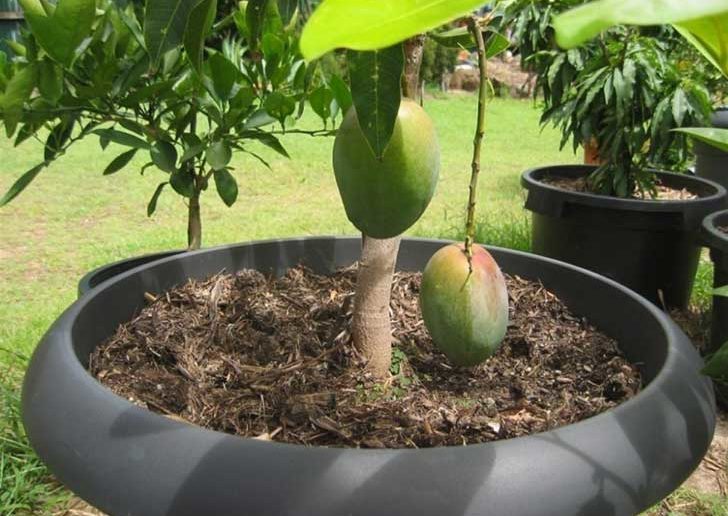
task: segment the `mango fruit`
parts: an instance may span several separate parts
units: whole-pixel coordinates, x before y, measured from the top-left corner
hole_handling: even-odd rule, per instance
[[[412,100],[402,99],[392,137],[381,159],[375,156],[360,128],[355,108],[349,109],[337,133],[333,154],[333,163],[337,185],[349,220],[365,235],[379,239],[390,238],[401,234],[419,219],[431,201],[437,182],[440,166],[440,150],[435,130],[431,120],[422,107]]]
[[[463,244],[452,244],[438,250],[430,259],[423,272],[420,294],[420,305],[424,322],[436,347],[446,355],[450,362],[458,366],[473,366],[481,363],[497,351],[505,336],[509,318],[508,295],[504,277],[492,256],[482,247],[473,245],[472,271],[471,273]]]

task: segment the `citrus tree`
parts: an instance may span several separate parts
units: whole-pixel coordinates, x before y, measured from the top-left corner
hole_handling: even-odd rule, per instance
[[[125,149],[102,170],[104,175],[119,173],[137,154],[148,159],[140,171],[160,175],[158,185],[150,197],[146,213],[151,217],[163,192],[171,191],[186,199],[189,249],[199,248],[202,242],[201,195],[211,187],[228,207],[238,199],[238,185],[230,164],[234,152],[241,152],[269,166],[250,143],[257,142],[289,157],[278,136],[290,131],[329,135],[329,131],[297,131],[294,126],[308,102],[325,121],[337,115],[331,89],[322,81],[315,64],[307,65],[298,51],[297,0],[256,0],[222,3],[227,11],[217,14],[217,0],[152,0],[126,3],[109,0],[60,0],[56,5],[38,0],[21,0],[29,30],[21,42],[13,45],[14,57],[0,53],[0,117],[8,137],[14,137],[16,146],[32,138],[42,142],[44,152],[38,164],[20,176],[0,200],[0,206],[7,204],[75,143],[93,136],[104,149],[112,142]],[[336,91],[346,97],[346,85],[340,82]]]

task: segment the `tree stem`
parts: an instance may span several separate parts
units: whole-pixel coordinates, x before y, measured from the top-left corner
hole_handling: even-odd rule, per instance
[[[477,198],[477,189],[480,170],[480,161],[483,139],[485,132],[485,119],[487,72],[487,62],[485,46],[480,26],[476,17],[472,16],[467,20],[469,29],[476,41],[477,47],[480,77],[478,104],[477,122],[474,140],[471,178],[469,188],[469,199],[467,209],[467,214],[465,244],[465,250],[468,260],[469,266],[472,272],[472,247],[475,236],[475,213]]]
[[[195,250],[200,249],[202,241],[202,229],[200,204],[199,200],[200,194],[196,189],[193,195],[189,200],[188,215],[188,250]]]
[[[382,380],[388,376],[391,363],[392,349],[392,332],[389,312],[392,284],[401,236],[388,239],[375,239],[364,235],[362,241],[362,252],[359,266],[351,330],[355,347],[366,361],[365,370],[377,379]],[[417,36],[405,42],[405,69],[402,80],[402,84],[405,96],[409,96],[417,101],[421,101],[420,94],[419,76],[425,40],[424,36]]]

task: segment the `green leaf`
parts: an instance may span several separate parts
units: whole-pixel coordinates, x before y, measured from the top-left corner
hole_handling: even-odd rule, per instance
[[[492,32],[485,42],[486,46],[486,57],[489,59],[494,57],[500,54],[506,50],[510,47],[510,40],[505,36],[501,34],[496,32]]]
[[[682,128],[674,130],[686,134],[687,134],[696,139],[713,146],[725,152],[728,152],[728,129],[706,128]]]
[[[293,17],[296,11],[298,4],[298,0],[277,0],[277,4],[279,13],[282,21],[284,25],[288,25]]]
[[[329,86],[333,93],[335,100],[344,114],[347,112],[352,105],[353,101],[351,92],[348,86],[342,78],[337,75],[333,75],[329,80]]]
[[[714,289],[713,294],[715,296],[728,297],[728,286],[725,286]]]
[[[30,65],[16,72],[9,82],[4,93],[0,98],[0,108],[6,131],[8,137],[11,137],[22,117],[23,107],[24,103],[28,100],[35,86],[37,74],[35,66]]]
[[[185,33],[191,13],[203,0],[146,0],[144,15],[144,38],[150,57],[152,66],[156,67],[166,52],[181,45],[184,41]]]
[[[174,145],[165,141],[157,141],[151,146],[150,155],[153,163],[160,169],[166,172],[173,174],[177,171],[176,165],[177,159],[177,152]]]
[[[201,154],[205,149],[205,144],[201,142],[193,145],[187,148],[183,153],[180,159],[180,163],[183,163]]]
[[[401,79],[404,68],[404,54],[401,44],[386,49],[369,52],[348,52],[348,59],[351,80],[353,103],[355,107],[360,127],[376,157],[381,159],[392,136],[401,100]]]
[[[238,186],[236,181],[232,174],[225,168],[215,170],[213,175],[217,191],[220,197],[228,207],[232,206],[236,201],[238,194]]]
[[[688,108],[688,100],[685,93],[682,89],[677,89],[674,94],[672,98],[672,111],[673,117],[677,125],[681,127]]]
[[[677,24],[720,15],[728,11],[725,0],[703,0],[695,1],[673,0],[599,0],[576,8],[554,17],[553,24],[556,31],[557,41],[563,48],[572,48],[593,37],[612,26],[621,24],[636,25],[650,25]]]
[[[4,206],[10,202],[25,189],[45,166],[45,162],[41,164],[37,165],[22,175],[9,189],[0,200],[0,207]]]
[[[301,36],[300,47],[306,59],[311,60],[321,56],[331,50],[342,47],[357,50],[376,50],[391,46],[417,34],[429,31],[462,16],[483,5],[483,0],[402,0],[383,2],[374,2],[370,0],[327,0],[318,7],[309,20]]]
[[[275,123],[276,119],[271,116],[265,109],[258,109],[247,119],[243,127],[245,129],[254,129],[266,126]]]
[[[74,126],[75,120],[63,120],[56,125],[49,133],[44,149],[44,160],[48,162],[52,161],[62,149],[70,137]]]
[[[212,28],[217,10],[217,0],[203,0],[194,7],[190,14],[184,36],[184,47],[187,53],[190,62],[197,72],[201,72],[203,57],[205,39]]]
[[[728,12],[724,12],[708,17],[688,20],[677,23],[674,27],[692,44],[715,66],[726,76],[728,76],[728,45],[725,40],[726,28],[728,25]],[[728,7],[724,10],[728,11]]]
[[[37,41],[50,57],[62,64],[68,66],[74,59],[76,51],[82,43],[91,33],[96,11],[96,0],[59,0],[51,14],[47,13],[44,3],[40,0],[19,0],[25,15],[25,19]]]
[[[330,89],[322,85],[311,93],[309,96],[309,101],[312,108],[317,115],[325,122],[331,117],[331,104],[334,99],[334,95]]]
[[[246,10],[246,23],[248,31],[248,45],[253,50],[257,50],[263,28],[266,13],[269,0],[249,0]]]
[[[131,134],[114,129],[98,129],[91,132],[96,134],[105,140],[125,146],[140,149],[150,149],[149,143]]]
[[[186,170],[182,169],[171,174],[169,183],[176,192],[184,197],[191,198],[194,193],[194,178],[192,174]]]
[[[221,53],[217,53],[209,58],[209,72],[211,79],[211,89],[208,80],[208,90],[219,100],[223,101],[228,100],[233,92],[233,88],[240,75],[240,71],[235,66],[235,65],[226,58]]]
[[[123,168],[132,160],[136,153],[138,149],[131,149],[121,154],[114,159],[106,168],[103,173],[103,175],[110,175],[115,173],[119,171]]]
[[[38,88],[43,98],[54,104],[59,100],[63,93],[63,76],[62,71],[59,66],[52,61],[48,60],[44,60],[38,63]]]
[[[156,210],[158,200],[164,188],[168,183],[164,182],[159,184],[156,189],[148,204],[147,209],[147,214],[150,218]]]
[[[265,111],[272,117],[277,120],[283,125],[286,118],[295,112],[296,104],[295,100],[293,98],[276,91],[271,93],[266,99],[264,103]]]
[[[724,380],[728,378],[728,343],[726,343],[715,353],[707,360],[702,372],[704,374],[713,378]]]
[[[211,144],[206,153],[206,159],[209,165],[215,170],[224,169],[230,162],[232,155],[232,151],[230,146],[225,140],[220,140]]]
[[[246,131],[239,134],[243,137],[256,140],[283,156],[290,159],[290,156],[277,137],[271,134],[263,132]]]

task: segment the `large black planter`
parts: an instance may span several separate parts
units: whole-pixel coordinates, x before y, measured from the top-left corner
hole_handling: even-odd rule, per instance
[[[87,273],[79,280],[78,289],[78,297],[80,297],[103,282],[111,278],[130,270],[157,260],[185,252],[182,250],[174,250],[154,253],[122,260],[99,267]]]
[[[687,175],[658,172],[657,176],[664,185],[679,189],[685,188],[700,197],[696,199],[661,201],[626,199],[569,191],[548,185],[542,181],[545,177],[582,177],[593,171],[594,167],[579,165],[536,168],[523,173],[522,185],[528,192],[526,208],[532,212],[532,249],[535,253],[567,262],[598,272],[634,290],[660,306],[685,308],[688,304],[700,255],[699,229],[704,216],[723,207],[726,199],[726,191],[722,186],[707,180]]]
[[[636,397],[614,409],[585,421],[533,436],[480,445],[413,450],[374,450],[304,447],[245,439],[198,428],[139,408],[100,385],[85,369],[90,351],[144,305],[144,292],[161,292],[194,277],[203,278],[218,272],[254,268],[279,274],[302,261],[320,274],[354,263],[360,252],[360,238],[314,238],[253,243],[193,252],[160,260],[123,274],[88,293],[71,306],[50,329],[35,352],[23,385],[22,416],[32,446],[63,484],[94,505],[114,515],[299,515],[326,516],[569,515],[634,514],[648,507],[675,489],[696,467],[710,444],[715,422],[712,384],[698,373],[703,363],[683,333],[658,308],[620,285],[591,272],[545,258],[496,248],[492,252],[505,271],[541,281],[577,312],[620,341],[629,359],[642,365],[647,386]],[[398,269],[421,270],[443,241],[403,240]]]
[[[696,172],[698,176],[711,180],[721,185],[725,188],[728,188],[728,153],[701,141],[694,139],[693,141],[696,158]],[[724,107],[714,111],[711,119],[711,123],[713,127],[724,129],[728,129],[728,108]]]
[[[728,210],[712,214],[703,221],[703,237],[710,250],[710,255],[714,265],[714,287],[720,287],[728,285],[728,235],[717,228],[728,227]],[[717,351],[728,339],[728,298],[718,296],[714,296],[713,301],[710,351]]]

